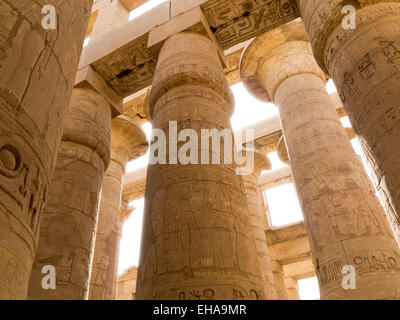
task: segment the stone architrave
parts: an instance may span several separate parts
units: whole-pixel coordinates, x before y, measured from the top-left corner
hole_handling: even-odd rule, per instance
[[[39,222],[49,194],[49,188],[63,125],[76,73],[92,2],[88,0],[59,2],[55,0],[37,1],[24,1],[2,0],[0,4],[0,167],[0,299],[26,299],[30,274],[39,235]],[[55,29],[46,29],[51,19],[56,20]],[[42,14],[42,6],[47,5],[44,9]]]
[[[110,153],[110,141],[111,107],[105,98],[92,89],[86,88],[74,88],[63,133],[47,203],[41,224],[41,232],[37,252],[32,270],[28,293],[28,299],[48,300],[53,299],[74,300],[87,299],[90,273],[90,266],[93,254],[100,196],[104,172],[109,165]],[[47,265],[54,267],[56,271],[56,289],[43,289],[42,282],[43,277],[42,268]]]
[[[310,241],[311,251],[319,282],[322,299],[394,299],[400,297],[400,253],[381,206],[375,195],[375,191],[359,159],[353,149],[325,88],[326,77],[315,61],[306,32],[301,22],[295,21],[254,39],[247,49],[242,60],[241,71],[244,81],[250,89],[255,83],[258,91],[263,88],[279,108],[281,121],[291,165],[294,183],[298,193]],[[343,266],[353,266],[356,271],[356,289],[348,290],[341,284],[346,274],[342,274]],[[252,82],[245,82],[248,77]]]
[[[253,235],[248,228],[246,219],[249,215],[245,189],[241,180],[236,174],[237,164],[211,164],[210,139],[209,145],[202,150],[199,143],[195,151],[199,151],[199,156],[206,154],[210,164],[173,164],[169,161],[170,155],[172,160],[185,143],[179,141],[177,151],[173,145],[168,144],[166,158],[168,164],[149,164],[147,176],[145,212],[140,263],[137,284],[136,299],[270,299],[273,294],[270,289],[271,285],[264,280]],[[150,97],[150,112],[153,122],[153,128],[159,129],[166,133],[168,142],[170,121],[177,121],[178,133],[183,129],[194,129],[200,139],[202,129],[226,130],[232,137],[232,141],[216,141],[220,146],[222,157],[225,144],[233,144],[233,136],[229,119],[233,110],[233,97],[224,74],[221,62],[213,42],[203,35],[187,32],[182,32],[169,37],[165,42],[160,53]],[[185,158],[181,151],[179,159]]]
[[[299,4],[304,24],[309,35],[316,59],[323,70],[327,70],[334,81],[352,125],[361,145],[372,173],[374,182],[398,242],[400,244],[400,103],[400,0],[379,0],[371,1],[365,0],[344,2],[340,0],[327,1],[311,0],[300,0]]]
[[[95,250],[93,259],[89,293],[89,299],[94,300],[115,300],[117,295],[118,269],[119,244],[122,232],[123,223],[129,216],[131,209],[129,214],[122,214],[127,212],[121,210],[121,199],[123,179],[126,170],[126,166],[128,162],[136,159],[145,154],[148,148],[146,136],[142,129],[134,122],[129,118],[125,116],[120,116],[112,120],[111,125],[111,152],[110,165],[104,175],[95,245]]]

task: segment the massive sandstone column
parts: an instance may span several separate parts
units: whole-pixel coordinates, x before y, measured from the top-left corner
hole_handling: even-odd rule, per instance
[[[148,145],[145,134],[141,128],[133,121],[129,117],[121,116],[112,120],[111,127],[111,153],[110,164],[104,176],[96,237],[89,292],[89,299],[96,300],[112,300],[116,299],[117,289],[119,245],[122,231],[123,222],[129,215],[122,216],[120,211],[121,205],[122,182],[125,172],[127,163],[143,155],[148,150]]]
[[[110,135],[111,109],[109,103],[94,90],[87,88],[73,89],[73,91],[62,139],[58,153],[55,170],[48,196],[48,200],[41,224],[40,237],[37,252],[32,270],[28,294],[28,299],[86,299],[88,290],[90,271],[90,265],[93,253],[100,195],[104,171],[109,166],[110,150]],[[42,286],[42,267],[46,265],[54,266],[56,271],[56,290],[45,290]]]
[[[267,245],[265,232],[266,228],[266,209],[261,191],[258,184],[258,178],[263,170],[271,170],[272,166],[267,156],[257,150],[245,149],[242,151],[254,158],[254,168],[247,172],[249,174],[242,175],[242,179],[244,184],[248,205],[248,216],[244,219],[248,226],[248,234],[254,237],[254,242],[255,242],[260,266],[263,273],[263,280],[271,284],[271,290],[274,294],[272,298],[277,299],[277,291],[274,284],[274,278],[272,272],[272,268]],[[244,165],[241,167],[246,170]]]
[[[247,226],[248,209],[245,190],[234,164],[208,164],[157,164],[149,166],[147,177],[145,213],[136,299],[271,299],[270,284],[263,280],[263,271],[258,259],[257,249],[253,235]],[[233,96],[227,83],[219,57],[213,43],[204,36],[192,33],[182,33],[171,36],[165,43],[160,53],[150,99],[150,111],[153,121],[153,127],[161,129],[168,134],[169,121],[177,121],[179,131],[186,128],[195,129],[199,138],[201,129],[226,129],[233,135],[229,119],[233,110]],[[167,151],[167,159],[176,152],[171,144],[171,153]],[[210,147],[203,147],[203,157],[210,159],[205,153]],[[187,154],[178,148],[181,152],[181,159]],[[221,154],[224,149],[221,142]],[[179,148],[184,143],[179,142]],[[199,144],[195,151],[201,148]]]
[[[342,23],[343,18],[345,23],[349,21],[342,12],[343,0],[324,1],[316,0],[299,0],[303,20],[309,35],[317,61],[322,68],[328,71],[335,83],[353,127],[360,141],[374,177],[374,182],[384,206],[398,242],[400,245],[400,120],[400,1],[396,0],[355,1],[347,2],[354,5],[356,9],[356,28],[344,30]]]
[[[48,0],[44,1],[25,1],[3,0],[0,3],[0,165],[0,299],[22,299],[26,298],[30,272],[36,249],[39,232],[39,222],[47,197],[56,154],[61,137],[61,130],[67,109],[81,51],[92,2],[91,0],[69,1]],[[42,20],[46,15],[42,13],[42,5],[53,5],[57,11],[57,28],[53,30],[45,30],[42,26]]]
[[[254,39],[242,59],[241,71],[244,81],[258,90],[265,87],[265,95],[269,94],[279,108],[283,131],[285,138],[294,181],[303,211],[311,246],[311,250],[319,281],[322,299],[391,299],[400,297],[400,253],[378,200],[375,195],[375,191],[349,141],[325,88],[325,75],[319,68],[314,59],[305,29],[300,22],[296,21]],[[356,270],[356,290],[343,290],[341,268],[346,265],[353,265]]]

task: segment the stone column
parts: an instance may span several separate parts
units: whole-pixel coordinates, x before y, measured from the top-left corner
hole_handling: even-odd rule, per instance
[[[273,278],[274,278],[274,283],[277,295],[278,300],[289,300],[288,291],[287,291],[284,279],[282,266],[281,265],[278,261],[274,260],[271,261],[271,262]]]
[[[122,25],[129,21],[129,11],[120,0],[100,0],[93,6],[93,10],[97,10],[97,18],[95,23],[94,23],[92,32],[90,35],[91,41],[101,37],[105,34]]]
[[[38,1],[55,7],[57,24],[56,29],[45,30],[42,25],[42,19],[48,14],[42,14],[42,6],[36,1],[22,1],[2,0],[0,4],[0,180],[0,299],[25,299],[39,232],[38,224],[46,201],[57,150],[61,137],[61,130],[68,105],[86,30],[92,1],[88,0],[73,2],[69,1],[59,5],[60,1],[52,0]]]
[[[344,26],[349,20],[342,14],[343,0],[326,1],[312,0],[300,0],[299,3],[304,23],[308,32],[317,61],[324,70],[328,71],[334,81],[343,102],[344,106],[366,156],[374,178],[374,183],[384,206],[398,242],[400,245],[400,149],[399,145],[400,133],[400,1],[377,0],[373,1],[357,1],[356,10],[356,29],[344,29],[342,23],[344,19]]]
[[[276,289],[274,285],[274,279],[272,274],[272,270],[270,258],[267,245],[265,232],[266,228],[266,209],[261,191],[258,185],[258,178],[263,170],[271,170],[272,166],[267,156],[259,151],[244,148],[243,152],[247,153],[247,156],[253,157],[254,161],[254,168],[250,169],[247,175],[242,175],[244,185],[248,204],[249,214],[245,221],[248,226],[248,234],[254,236],[254,240],[262,272],[263,272],[263,280],[271,285],[270,291],[274,293],[273,299],[277,299]],[[243,164],[243,169],[245,169]]]
[[[244,80],[249,87],[258,83],[256,89],[264,88],[279,108],[282,125],[294,180],[303,212],[310,241],[312,255],[318,278],[321,292],[321,299],[392,299],[400,296],[400,278],[399,273],[400,253],[372,185],[359,159],[355,153],[328,95],[325,88],[325,76],[314,60],[307,35],[300,21],[295,21],[255,39],[248,48],[242,60],[241,72]],[[342,268],[347,264],[356,267],[356,290],[345,290],[342,286]]]
[[[288,296],[288,300],[300,300],[298,285],[298,284],[297,280],[291,277],[285,277],[284,280],[285,285]]]
[[[186,154],[181,148],[183,143],[179,141],[179,147],[176,151],[173,144],[169,145],[166,159],[169,164],[159,164],[149,165],[147,176],[145,212],[136,299],[271,299],[270,284],[264,281],[253,234],[247,228],[248,207],[245,190],[240,177],[236,175],[236,164],[186,164],[169,162],[169,156],[173,159],[179,149],[181,161]],[[198,34],[186,32],[172,35],[166,40],[160,53],[150,97],[150,112],[153,122],[153,128],[162,129],[169,136],[170,121],[176,121],[179,133],[183,129],[193,129],[198,136],[191,139],[200,140],[201,129],[226,129],[228,139],[219,141],[222,155],[225,144],[233,145],[233,135],[229,119],[233,110],[233,97],[224,74],[221,62],[213,43],[206,37]],[[191,154],[199,153],[211,163],[210,139],[203,139],[209,142],[209,146],[200,147],[200,141],[196,150],[191,150]],[[163,157],[163,153],[159,149],[158,156]],[[229,155],[233,158],[233,150]],[[176,141],[176,137],[170,137]]]
[[[90,265],[93,253],[100,195],[104,171],[109,166],[110,150],[110,135],[111,109],[109,103],[93,89],[81,88],[73,91],[62,139],[58,154],[55,170],[48,196],[48,203],[43,215],[40,238],[30,281],[28,295],[28,299],[86,299],[89,285]],[[49,265],[56,268],[56,290],[46,290],[42,288],[42,280],[44,276],[41,272],[44,265]]]
[[[93,259],[89,295],[89,299],[94,300],[115,300],[117,292],[119,244],[122,231],[123,222],[130,215],[124,214],[122,217],[120,210],[121,206],[122,182],[125,172],[127,163],[145,154],[148,148],[145,134],[141,128],[129,118],[124,116],[120,116],[112,120],[111,129],[111,156],[110,165],[104,176],[98,223],[96,234],[95,250]],[[121,213],[128,213],[124,211]]]

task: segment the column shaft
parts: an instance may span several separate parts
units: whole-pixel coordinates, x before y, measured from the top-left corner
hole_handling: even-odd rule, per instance
[[[249,214],[247,220],[248,235],[255,237],[252,239],[256,245],[256,249],[263,278],[265,282],[270,284],[270,291],[274,295],[270,298],[277,299],[276,289],[274,283],[274,278],[273,278],[271,262],[268,250],[265,231],[266,225],[266,208],[264,205],[264,201],[258,183],[258,178],[262,171],[263,170],[271,170],[271,165],[266,155],[260,152],[247,150],[247,152],[252,152],[254,156],[254,167],[251,173],[247,175],[243,175],[242,177],[247,199]]]
[[[264,59],[259,65],[259,78],[279,108],[283,131],[289,156],[294,181],[302,208],[309,237],[312,255],[318,278],[321,292],[321,299],[392,299],[400,296],[400,279],[399,275],[400,253],[372,185],[362,165],[354,151],[325,88],[325,76],[316,63],[301,22],[296,21],[259,37],[252,45],[252,50],[259,49]],[[356,290],[347,290],[342,284],[343,277],[342,268],[347,265],[353,266],[356,271]],[[275,38],[275,43],[266,40]]]
[[[41,225],[41,233],[37,253],[33,267],[29,286],[28,299],[86,299],[89,285],[90,265],[93,253],[100,195],[104,171],[109,162],[111,108],[104,98],[91,89],[74,89],[59,151],[46,207]],[[42,286],[42,267],[46,265],[54,266],[56,270],[56,290],[45,290]]]
[[[400,4],[396,1],[357,1],[355,16],[355,29],[344,29],[342,22],[346,15],[340,14],[343,6],[341,0],[328,1],[306,0],[300,0],[300,7],[304,22],[320,66],[327,69],[335,83],[347,113],[365,154],[374,178],[374,182],[384,206],[398,242],[400,244],[400,133]]]
[[[116,299],[117,294],[118,276],[118,267],[119,245],[122,232],[123,223],[129,216],[134,209],[131,207],[121,207],[121,201],[123,176],[128,162],[141,156],[147,151],[148,147],[145,134],[139,126],[129,118],[124,116],[120,116],[112,120],[111,129],[111,158],[110,165],[104,176],[102,193],[100,205],[95,247],[90,284],[89,298],[93,300],[103,300]]]
[[[38,239],[40,217],[45,206],[57,150],[61,137],[61,131],[69,100],[87,25],[92,1],[88,0],[73,2],[68,1],[59,6],[60,1],[53,0],[43,1],[20,1],[2,0],[0,4],[0,81],[0,299],[22,299],[26,298],[30,273]],[[47,14],[42,14],[42,5],[53,5],[56,9],[57,26],[55,30],[45,30],[41,24]]]
[[[249,214],[244,187],[236,173],[234,164],[184,164],[155,164],[149,166],[147,177],[145,213],[140,263],[137,287],[137,299],[265,299],[271,297],[270,284],[264,281],[253,235],[246,233]],[[233,98],[225,77],[217,52],[212,42],[203,36],[192,33],[180,33],[169,38],[165,43],[160,54],[150,98],[150,111],[153,121],[153,127],[163,130],[169,138],[168,129],[171,121],[177,121],[178,131],[185,129],[194,129],[199,138],[201,129],[226,129],[232,134],[229,118],[233,108]],[[167,152],[167,160],[175,151]],[[195,151],[201,151],[200,142]],[[225,143],[220,143],[222,151]],[[179,142],[179,149],[184,143]]]
[[[122,179],[125,169],[122,165],[111,159],[110,165],[104,175],[102,192],[99,213],[99,219],[96,234],[95,248],[90,285],[89,299],[94,300],[115,300],[118,278],[118,268],[119,246],[122,230],[123,223],[120,216],[120,210],[122,187]]]

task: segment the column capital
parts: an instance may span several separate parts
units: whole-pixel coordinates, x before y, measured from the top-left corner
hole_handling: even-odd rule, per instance
[[[111,120],[111,159],[119,163],[124,169],[127,163],[128,162],[134,160],[142,156],[147,152],[149,145],[144,131],[130,118],[125,116],[120,116]]]
[[[255,149],[245,148],[243,148],[241,152],[242,152],[242,156],[246,156],[246,152],[248,157],[249,156],[254,156],[254,168],[252,172],[249,173],[257,177],[261,174],[262,171],[267,170],[271,170],[272,166],[270,161],[268,157],[263,153]],[[246,165],[246,163],[241,166],[243,169]]]
[[[327,78],[315,62],[306,31],[301,21],[298,19],[265,33],[254,39],[246,49],[243,54],[240,65],[240,72],[242,80],[246,88],[257,98],[266,102],[274,99],[275,92],[281,83],[292,76],[299,74],[311,73],[319,77],[325,82]]]
[[[84,67],[78,71],[75,80],[74,88],[89,88],[95,91],[105,99],[110,105],[112,113],[112,117],[116,117],[122,113],[123,105],[123,98],[116,93],[106,82],[101,75],[100,75],[94,70],[92,66],[88,65],[89,66]]]
[[[284,135],[282,135],[278,142],[277,153],[280,160],[281,161],[286,164],[290,166],[290,162],[289,158],[285,141]]]
[[[153,116],[153,112],[157,101],[167,92],[176,87],[185,86],[189,84],[193,87],[198,86],[206,87],[210,89],[220,96],[221,103],[226,105],[224,112],[230,117],[234,109],[234,98],[227,81],[225,74],[220,72],[222,68],[220,57],[214,43],[207,36],[197,33],[184,31],[173,35],[166,40],[159,54],[158,65],[153,81],[152,90],[149,99],[150,116]],[[192,54],[196,51],[196,55]],[[202,65],[198,65],[201,61]]]
[[[120,211],[120,217],[122,222],[125,222],[131,215],[136,209],[136,207],[132,205],[129,205],[129,203],[125,201],[124,200],[121,204]]]
[[[68,112],[68,116],[66,119],[63,132],[62,141],[69,142],[85,146],[97,153],[103,161],[106,169],[108,167],[110,159],[110,133],[109,124],[111,117],[111,110],[106,99],[95,91],[89,88],[74,88],[72,92],[71,100]]]

